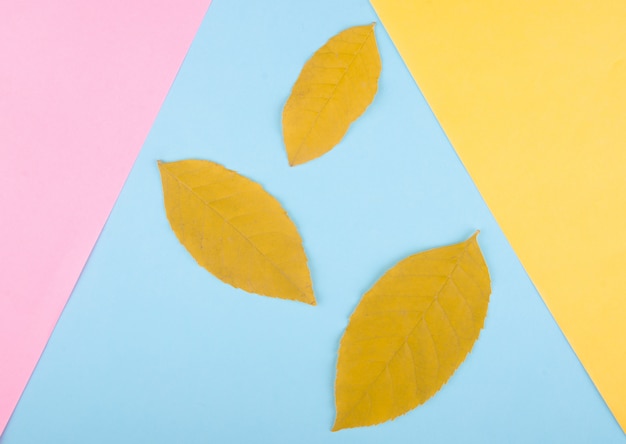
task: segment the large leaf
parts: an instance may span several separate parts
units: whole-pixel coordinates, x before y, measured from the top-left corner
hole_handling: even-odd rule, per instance
[[[343,138],[352,122],[362,114],[372,101],[376,93],[381,67],[381,63],[375,39],[374,24],[346,29],[333,37],[306,62],[283,109],[283,134],[290,165],[302,164],[318,157],[329,151]]]
[[[253,293],[315,304],[307,260],[298,231],[278,201],[268,193],[258,184],[213,162],[198,160],[187,160],[171,163],[159,162],[167,217],[177,237],[199,264],[223,281],[233,286]]]
[[[477,339],[485,319],[491,290],[489,274],[477,242],[476,234],[465,242],[420,253],[404,259],[387,272],[364,296],[352,316],[340,344],[335,391],[337,414],[333,430],[377,424],[394,418],[407,412],[426,401],[440,389],[463,361]]]

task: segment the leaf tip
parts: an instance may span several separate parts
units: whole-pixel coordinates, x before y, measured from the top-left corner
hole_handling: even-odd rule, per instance
[[[311,287],[309,287],[303,291],[302,296],[300,299],[300,301],[310,305],[312,306],[316,306],[317,304],[315,296]]]
[[[298,160],[298,156],[299,152],[298,150],[297,152],[288,156],[288,162],[291,168],[302,164],[308,162],[305,160]]]
[[[157,165],[160,171],[162,171],[164,167],[165,168],[168,163],[161,160],[157,160]]]
[[[349,415],[345,415],[344,413],[337,410],[335,420],[330,432],[336,432],[341,430],[359,427],[365,427],[374,424],[369,424],[366,422],[361,422],[357,421],[356,423],[349,419]]]

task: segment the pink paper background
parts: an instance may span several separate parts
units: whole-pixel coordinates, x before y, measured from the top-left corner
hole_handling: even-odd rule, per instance
[[[4,429],[39,358],[134,161],[208,7],[211,0],[108,0],[104,2],[77,0],[13,0],[0,3],[0,303],[0,435]]]

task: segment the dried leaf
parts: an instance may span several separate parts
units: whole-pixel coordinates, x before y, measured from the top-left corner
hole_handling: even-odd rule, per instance
[[[489,274],[476,239],[477,233],[465,242],[428,251],[408,257],[391,268],[364,296],[352,316],[340,344],[335,391],[337,414],[333,430],[377,424],[394,418],[407,412],[428,400],[443,386],[463,361],[477,339],[484,323],[491,291]]]
[[[199,264],[223,281],[233,286],[253,293],[315,304],[307,260],[298,231],[278,201],[264,190],[260,185],[216,163],[199,160],[186,160],[172,163],[159,162],[163,188],[165,209],[171,226],[177,237]]]
[[[283,109],[283,134],[289,162],[293,166],[307,162],[320,156],[332,149],[342,139],[352,122],[362,114],[372,101],[376,93],[381,67],[381,63],[375,39],[374,24],[354,27],[343,31],[333,37],[306,62]]]

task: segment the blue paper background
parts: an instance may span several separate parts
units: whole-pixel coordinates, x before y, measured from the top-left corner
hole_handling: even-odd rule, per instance
[[[42,443],[448,443],[625,443],[626,439],[565,340],[455,154],[382,26],[375,27],[383,64],[378,94],[367,112],[352,127],[341,144],[322,158],[295,168],[288,167],[281,137],[281,109],[304,62],[330,37],[346,27],[378,21],[367,0],[270,1],[214,0],[94,251],[2,439],[1,444]],[[399,419],[374,427],[330,433],[335,411],[333,389],[337,346],[349,317],[364,292],[395,262],[415,252],[464,240],[476,230],[493,279],[493,293],[485,327],[471,354],[446,386],[429,402]],[[256,180],[280,200],[298,226],[308,253],[318,307],[252,295],[227,286],[199,267],[172,234],[165,216],[157,160],[173,161],[188,158],[211,159]]]

